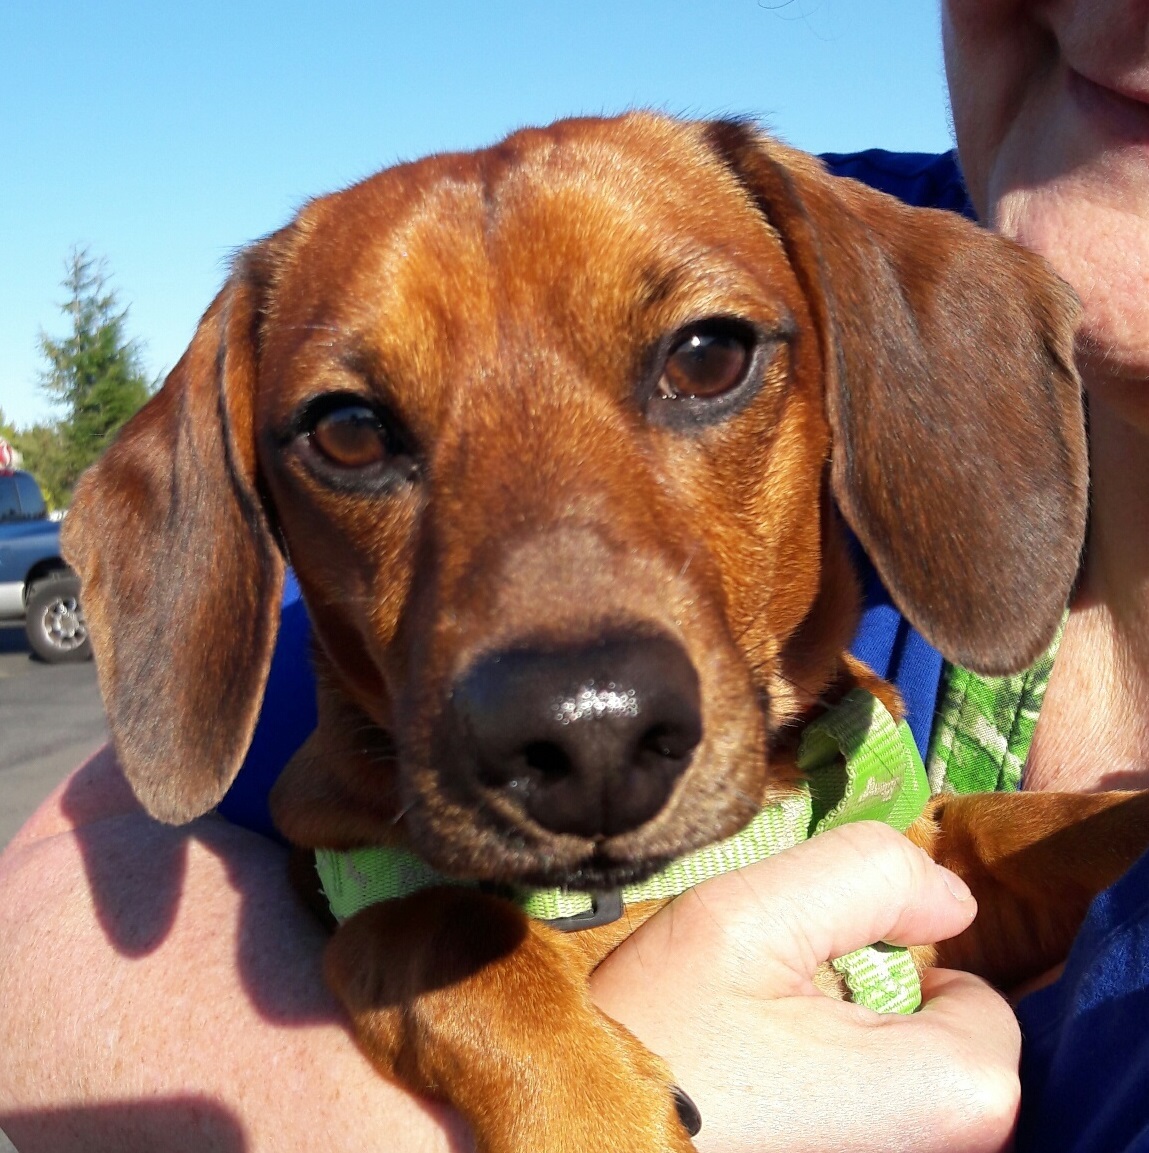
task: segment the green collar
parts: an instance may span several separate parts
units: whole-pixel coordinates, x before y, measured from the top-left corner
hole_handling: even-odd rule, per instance
[[[827,829],[858,820],[879,820],[903,832],[920,813],[930,796],[925,771],[907,724],[896,723],[878,699],[858,688],[804,730],[796,758],[807,779],[794,794],[761,810],[738,834],[685,855],[645,881],[605,895],[559,889],[516,889],[510,896],[529,915],[563,929],[583,928],[617,919],[626,904],[673,898],[706,880],[759,861]],[[447,884],[471,884],[441,876],[406,848],[373,847],[342,852],[318,849],[315,863],[333,915],[341,922],[368,905],[414,893],[423,888]],[[857,1001],[879,1011],[911,1012],[920,1002],[916,971],[906,951],[878,944],[834,962]]]

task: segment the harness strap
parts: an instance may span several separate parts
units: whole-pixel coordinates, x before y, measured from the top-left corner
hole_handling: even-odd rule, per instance
[[[804,790],[760,811],[746,827],[730,838],[702,848],[679,859],[645,881],[624,887],[618,892],[624,904],[672,898],[710,878],[747,866],[804,840],[811,816],[810,794]],[[368,905],[406,896],[425,888],[443,885],[478,888],[479,882],[451,878],[434,870],[410,850],[396,847],[374,846],[346,851],[316,850],[316,867],[333,915],[341,922]],[[597,894],[560,888],[534,888],[506,886],[506,895],[532,918],[552,922],[591,915]]]
[[[859,689],[848,694],[840,704],[806,728],[799,748],[798,765],[807,775],[813,807],[809,836],[859,820],[878,820],[904,832],[922,812],[930,796],[926,774],[911,731],[906,721],[896,725],[889,713],[875,697]],[[832,961],[833,967],[842,977],[854,1002],[880,1013],[913,1013],[921,1004],[920,978],[909,950],[880,941]]]

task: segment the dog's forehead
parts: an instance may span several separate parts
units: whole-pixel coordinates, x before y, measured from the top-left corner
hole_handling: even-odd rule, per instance
[[[470,153],[443,154],[391,168],[315,205],[313,229],[323,251],[361,249],[365,267],[372,267],[372,255],[412,257],[412,249],[434,253],[445,266],[462,266],[478,256],[493,266],[509,254],[522,274],[520,257],[532,239],[555,254],[544,262],[553,273],[562,255],[602,254],[595,243],[608,231],[618,247],[657,235],[660,242],[703,235],[711,245],[743,237],[738,218],[752,211],[745,190],[707,143],[700,126],[651,116],[634,115],[613,120],[564,121],[543,129],[523,129],[493,147]]]
[[[702,314],[774,307],[761,293],[770,266],[786,268],[782,245],[738,181],[707,145],[701,128],[648,115],[609,121],[581,120],[520,132],[487,151],[436,156],[386,171],[343,192],[315,202],[300,216],[294,248],[279,277],[276,314],[295,335],[291,355],[298,364],[302,344],[311,343],[314,357],[339,340],[364,344],[392,365],[403,357],[425,378],[499,341],[502,354],[516,337],[529,346],[562,339],[587,343],[634,327],[636,308],[670,309],[655,324],[683,323]]]

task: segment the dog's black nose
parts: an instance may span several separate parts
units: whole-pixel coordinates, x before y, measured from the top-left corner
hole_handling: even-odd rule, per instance
[[[532,819],[551,831],[594,838],[618,834],[643,824],[661,810],[702,737],[699,678],[686,652],[667,637],[621,637],[575,648],[554,650],[516,649],[487,655],[470,668],[455,686],[450,714],[458,769],[474,775],[481,785],[515,798]]]

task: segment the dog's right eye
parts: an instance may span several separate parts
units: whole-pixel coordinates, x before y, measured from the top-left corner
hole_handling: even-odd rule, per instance
[[[330,463],[344,469],[363,469],[382,464],[390,457],[387,431],[379,417],[370,407],[360,404],[347,404],[327,412],[318,418],[309,434],[310,444]]]
[[[300,408],[280,440],[281,447],[287,449],[323,484],[349,492],[378,494],[392,491],[398,486],[417,480],[420,467],[414,440],[400,420],[383,405],[352,392],[333,392],[314,397]]]

